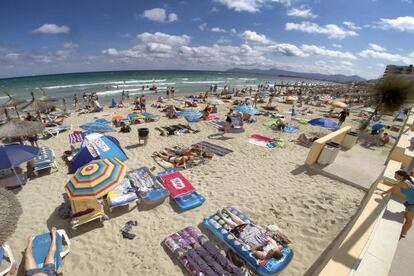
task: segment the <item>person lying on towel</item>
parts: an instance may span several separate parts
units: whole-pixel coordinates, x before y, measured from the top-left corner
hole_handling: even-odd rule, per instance
[[[283,255],[281,252],[282,246],[277,244],[268,233],[268,232],[259,226],[249,223],[244,222],[243,220],[229,210],[225,209],[229,216],[227,219],[220,210],[217,213],[225,222],[229,227],[230,232],[235,236],[240,239],[249,246],[252,253],[256,258],[262,260],[267,261],[274,257],[277,261],[278,260],[282,259]]]

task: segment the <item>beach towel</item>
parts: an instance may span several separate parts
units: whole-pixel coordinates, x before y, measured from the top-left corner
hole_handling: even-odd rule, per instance
[[[203,118],[204,121],[218,121],[220,119],[218,115],[212,114],[208,115],[208,116]]]
[[[217,129],[219,129],[224,128],[225,124],[225,122],[221,120],[219,121],[210,121],[204,122],[207,124]]]
[[[75,131],[77,132],[74,132],[70,134],[69,135],[69,143],[72,144],[78,143],[82,142],[84,137],[82,132]]]
[[[165,186],[170,193],[173,198],[177,198],[196,191],[195,190],[195,189],[189,181],[179,172],[175,172],[167,175],[160,176]]]
[[[275,148],[276,146],[275,141],[276,140],[271,138],[257,134],[252,134],[248,140],[248,142],[255,145],[264,147],[269,148]]]
[[[294,133],[298,131],[299,129],[299,127],[292,126],[288,125],[289,126],[285,126],[284,131],[284,132],[289,133]]]
[[[199,145],[203,148],[204,148],[208,149],[211,152],[219,156],[223,156],[229,153],[234,152],[232,150],[225,148],[221,146],[204,141],[194,144],[195,147],[195,145]]]

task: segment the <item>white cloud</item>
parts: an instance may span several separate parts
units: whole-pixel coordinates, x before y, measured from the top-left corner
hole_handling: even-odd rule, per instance
[[[242,39],[246,40],[248,42],[253,42],[266,44],[271,42],[264,34],[260,34],[250,30],[246,30],[240,35]]]
[[[326,56],[326,57],[337,58],[355,60],[358,58],[356,56],[349,52],[345,52],[334,50],[330,50],[323,47],[321,47],[314,45],[309,45],[305,44],[301,46],[302,51],[303,51],[308,54]]]
[[[226,31],[227,30],[217,27],[215,27],[211,29],[211,32],[221,33],[219,32],[225,33]]]
[[[238,12],[249,12],[253,13],[258,12],[264,7],[270,5],[274,3],[278,3],[283,5],[285,6],[289,6],[294,2],[297,0],[213,0],[216,2],[222,4],[226,6],[230,9],[234,10]]]
[[[201,31],[204,31],[207,27],[207,23],[203,23],[198,26]]]
[[[309,55],[305,53],[295,45],[284,43],[280,43],[282,44],[277,44],[266,47],[274,53],[281,54],[286,56],[290,56],[305,57]]]
[[[160,22],[164,23],[165,22],[173,22],[178,20],[178,18],[177,14],[173,13],[167,13],[167,11],[165,9],[161,8],[152,8],[154,9],[145,10],[142,15],[145,18],[152,21]]]
[[[221,44],[228,44],[232,42],[232,40],[222,37],[218,39],[216,43]]]
[[[358,55],[365,58],[377,59],[388,60],[386,61],[397,62],[401,62],[405,64],[409,64],[413,62],[414,60],[414,59],[409,56],[405,56],[398,54],[394,54],[382,51],[376,51],[372,49],[367,49],[362,51],[358,54]]]
[[[348,27],[349,29],[354,30],[361,30],[362,28],[358,26],[354,23],[350,21],[344,21],[343,24],[344,25]]]
[[[306,6],[302,6],[299,8],[293,8],[289,10],[288,9],[287,15],[289,16],[305,18],[315,18],[319,17],[311,12],[313,11],[309,8],[304,7]]]
[[[71,42],[64,42],[62,45],[63,48],[68,49],[75,49],[79,48],[79,45],[75,43]]]
[[[186,35],[181,35],[179,36],[175,35],[171,35],[159,32],[153,33],[143,32],[145,33],[138,34],[137,36],[138,40],[144,43],[157,43],[171,45],[171,46],[186,45],[190,43],[190,37]]]
[[[340,61],[341,64],[347,66],[351,67],[351,66],[355,65],[351,62],[349,61]]]
[[[235,28],[231,28],[233,29],[230,29],[230,32],[233,34],[237,34],[237,32]]]
[[[385,52],[386,50],[387,49],[377,44],[371,43],[369,43],[369,47],[373,50],[379,52]]]
[[[394,19],[391,19],[381,18],[379,24],[384,28],[388,29],[390,28],[395,29],[401,31],[414,32],[414,17],[412,16],[401,16],[403,17],[398,17]]]
[[[70,33],[70,27],[63,25],[59,26],[55,24],[45,24],[34,30],[33,29],[33,33],[38,34],[66,34]]]
[[[339,44],[334,44],[336,43],[332,44],[333,47],[338,48],[342,48],[343,46]]]
[[[343,39],[347,37],[358,36],[358,35],[355,31],[349,30],[345,30],[336,25],[332,24],[324,25],[326,26],[321,26],[315,23],[304,21],[305,22],[297,23],[286,23],[285,30],[290,31],[294,30],[309,33],[323,34],[328,35],[329,38],[336,39]]]

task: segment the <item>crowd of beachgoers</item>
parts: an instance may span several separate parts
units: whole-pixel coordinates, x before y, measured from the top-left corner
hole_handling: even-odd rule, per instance
[[[369,94],[354,87],[342,85],[321,86],[300,84],[264,84],[240,89],[225,87],[219,91],[213,84],[207,91],[187,96],[177,96],[169,89],[163,93],[133,97],[126,92],[109,103],[101,103],[97,94],[73,95],[73,102],[56,109],[54,99],[44,99],[43,104],[34,104],[17,113],[20,109],[17,103],[6,108],[3,128],[21,118],[24,123],[42,124],[29,133],[16,137],[9,133],[7,140],[38,148],[35,158],[10,168],[15,176],[28,176],[12,188],[21,206],[22,212],[14,230],[6,242],[14,254],[19,273],[31,275],[42,269],[48,273],[57,269],[69,275],[182,275],[185,270],[192,275],[245,275],[246,271],[260,274],[284,271],[282,275],[301,275],[310,267],[356,212],[365,193],[361,190],[323,176],[309,172],[303,164],[313,141],[344,125],[357,128],[360,122],[374,111],[364,104]],[[385,124],[366,140],[367,147],[385,147],[390,143]],[[64,251],[68,246],[54,248],[56,238],[59,245],[62,238],[70,241],[70,252],[62,262],[52,257],[56,251]],[[43,239],[48,240],[46,250],[39,250]],[[46,234],[33,240],[27,238],[50,231],[53,235]],[[13,186],[9,179],[6,185]]]

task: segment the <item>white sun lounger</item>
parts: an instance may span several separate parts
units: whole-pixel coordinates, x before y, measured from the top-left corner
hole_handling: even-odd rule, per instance
[[[15,262],[15,260],[10,247],[6,244],[0,246],[0,266],[5,259],[8,260],[9,265],[4,269],[5,270],[0,271],[0,276],[2,276],[7,275],[10,271],[12,267]]]

